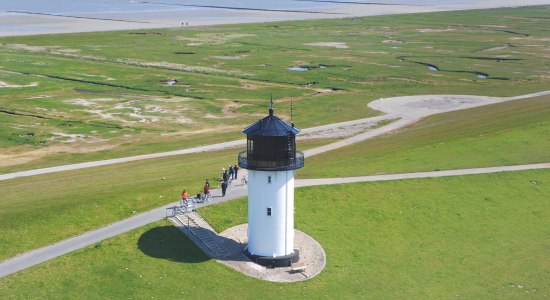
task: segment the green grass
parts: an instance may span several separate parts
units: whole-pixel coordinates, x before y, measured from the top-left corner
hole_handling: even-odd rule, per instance
[[[178,200],[182,189],[187,189],[190,194],[201,191],[207,177],[215,188],[222,167],[236,163],[236,155],[240,149],[233,149],[224,151],[209,152],[146,160],[78,170],[0,181],[1,195],[0,202],[0,260],[62,240],[116,221]],[[316,147],[335,140],[317,140],[301,143],[300,148]]]
[[[398,173],[508,165],[550,162],[550,95],[524,100],[519,100],[459,111],[444,113],[427,117],[408,127],[386,135],[308,158],[304,169],[298,173],[298,178],[323,177],[342,177],[384,173]]]
[[[0,166],[0,172],[7,172],[119,156],[177,149],[185,145],[227,140],[265,112],[270,94],[274,96],[277,113],[288,119],[290,98],[294,99],[295,108],[294,121],[300,128],[372,116],[377,113],[367,107],[369,101],[393,96],[442,93],[491,95],[514,95],[548,89],[547,68],[544,63],[549,45],[547,6],[529,7],[325,20],[187,28],[87,33],[0,38],[0,81],[24,86],[36,82],[37,86],[0,89],[0,109],[21,114],[16,118],[0,113],[0,152],[9,155],[47,149],[52,150],[44,156],[35,155],[33,160]],[[57,133],[85,134],[88,142],[107,144],[115,148],[103,152],[81,153],[91,145],[80,141],[70,145],[75,153],[65,154],[55,146],[68,146]],[[340,42],[349,45],[346,49],[305,45],[319,42]],[[437,73],[418,63],[433,63],[442,70]],[[287,67],[308,66],[308,72],[291,72]],[[87,106],[73,102],[75,98],[92,102]],[[489,79],[478,79],[476,72],[488,73]],[[169,86],[164,83],[175,78],[179,85]],[[190,133],[211,129],[198,137]],[[182,123],[179,117],[189,118],[193,123]],[[240,56],[240,59],[228,60],[223,56]],[[486,50],[504,45],[511,46],[498,50]],[[28,114],[48,117],[44,121]],[[115,119],[108,119],[104,114],[111,114]],[[120,144],[121,136],[128,141]],[[402,41],[399,45],[387,41]],[[140,122],[141,117],[151,121]],[[513,32],[531,35],[526,37]]]
[[[0,258],[4,258],[38,247],[42,246],[96,227],[169,202],[176,198],[182,188],[200,189],[204,178],[215,179],[220,167],[233,160],[237,149],[221,152],[207,153],[122,164],[70,172],[38,176],[0,182],[3,197],[0,201],[0,240],[4,246],[0,250]],[[550,160],[546,149],[550,148],[549,131],[550,97],[539,97],[432,116],[398,132],[337,150],[338,156],[335,151],[307,158],[306,167],[298,172],[298,178],[317,177],[356,176],[379,173],[396,173],[543,162]],[[330,142],[324,141],[300,143],[302,148],[310,148]],[[29,206],[41,210],[41,218],[33,218]],[[48,228],[50,235],[42,235],[39,228]],[[16,243],[24,237],[28,240],[26,244]]]
[[[320,275],[308,281],[289,284],[270,283],[247,277],[209,259],[183,235],[165,221],[149,225],[1,279],[0,292],[4,297],[20,299],[37,298],[187,298],[208,297],[233,299],[280,298],[281,293],[290,298],[412,298],[416,299],[457,297],[470,299],[503,298],[513,299],[526,297],[545,298],[550,295],[550,263],[548,256],[550,225],[550,206],[546,196],[550,191],[550,173],[547,169],[520,172],[428,179],[422,179],[304,188],[296,189],[296,227],[312,236],[321,243],[327,255],[327,266]],[[246,221],[246,203],[243,199],[203,209],[202,214],[219,230]]]
[[[4,172],[190,147],[243,137],[239,130],[265,113],[270,92],[275,95],[277,113],[288,118],[290,98],[294,98],[296,125],[301,128],[376,115],[366,106],[371,100],[390,96],[446,93],[496,95],[513,95],[548,89],[545,60],[548,43],[546,7],[534,7],[316,21],[223,26],[185,30],[163,29],[157,34],[137,35],[130,31],[0,38],[0,81],[30,87],[0,88],[0,108],[20,115],[0,114],[0,153],[9,155],[51,149],[52,153],[30,162],[0,168]],[[190,297],[259,298],[279,291],[291,297],[368,298],[517,298],[529,294],[541,299],[549,296],[548,221],[549,170],[306,188],[296,190],[296,227],[319,240],[328,254],[327,268],[319,277],[303,283],[278,285],[249,278],[211,261],[187,239],[163,221],[105,241],[0,280],[0,295],[9,298],[113,298]],[[142,161],[0,182],[0,260],[176,200],[181,189],[199,190],[205,178],[216,179],[219,169],[235,159],[235,150]],[[298,177],[331,177],[541,162],[548,162],[550,98],[543,97],[432,116],[396,133],[308,159]],[[246,221],[246,202],[242,200],[207,208],[202,212],[218,231]],[[61,153],[54,148],[66,144],[55,132],[82,134],[116,148],[88,153]],[[316,42],[346,42],[351,48],[341,49],[303,45]],[[159,122],[141,123],[131,113],[138,108],[146,117],[160,117]],[[62,46],[36,51],[13,48],[16,43],[37,46]],[[105,120],[86,108],[118,115],[122,120]],[[293,73],[285,68],[302,64],[313,68],[306,73]],[[435,64],[443,70],[435,73],[414,61]],[[474,74],[454,71],[485,72],[491,75],[488,80],[479,80]],[[527,39],[492,26],[507,25],[506,30],[531,34]],[[175,116],[191,117],[193,124],[176,123]],[[223,60],[215,56],[244,55],[241,60]],[[167,79],[176,79],[185,86],[164,86]],[[75,98],[95,103],[90,108],[74,103]],[[513,46],[501,50],[479,51],[507,44]],[[175,65],[144,66],[161,60]],[[453,29],[446,32],[420,32],[424,29]],[[300,143],[310,148],[328,141]],[[403,44],[383,43],[392,39],[408,42]],[[79,49],[73,55],[58,49]],[[519,59],[497,61],[479,57]],[[196,53],[182,56],[178,51]],[[203,44],[189,45],[192,39]]]

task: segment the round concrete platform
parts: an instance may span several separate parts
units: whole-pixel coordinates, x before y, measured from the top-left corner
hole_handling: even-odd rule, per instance
[[[293,268],[298,269],[298,267],[303,270],[292,271],[291,267],[283,267],[271,269],[259,265],[251,261],[243,252],[247,244],[247,224],[241,224],[228,229],[218,235],[224,238],[223,244],[232,254],[231,256],[223,259],[218,259],[219,262],[240,272],[246,275],[268,281],[277,282],[290,282],[303,281],[312,278],[321,273],[326,264],[326,255],[321,245],[314,239],[305,233],[298,230],[294,230],[295,235],[294,246],[299,249],[300,255],[300,261],[294,264]]]

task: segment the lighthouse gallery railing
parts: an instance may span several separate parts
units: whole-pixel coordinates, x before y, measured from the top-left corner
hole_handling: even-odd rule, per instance
[[[264,160],[256,159],[252,157],[247,157],[247,151],[243,151],[238,154],[238,162],[239,166],[246,169],[255,170],[289,170],[301,168],[304,166],[304,155],[301,151],[296,151],[295,158],[291,158],[279,160]]]

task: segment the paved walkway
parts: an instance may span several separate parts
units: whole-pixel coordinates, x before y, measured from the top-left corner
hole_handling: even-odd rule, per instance
[[[410,173],[378,175],[354,177],[307,179],[297,180],[295,184],[296,187],[300,187],[326,185],[343,184],[347,183],[366,182],[384,181],[408,179],[421,178],[431,178],[468,175],[483,174],[516,171],[540,169],[550,169],[550,163],[543,163],[539,164],[533,164],[509,166],[463,169],[454,170],[436,171]]]
[[[166,209],[177,205],[177,201],[165,206],[128,218],[112,224],[57,243],[22,254],[5,261],[0,264],[0,278],[16,272],[41,263],[81,248],[91,245],[100,241],[163,219],[166,215]],[[514,171],[537,169],[550,169],[550,163],[544,163],[540,164],[536,164],[466,169],[442,171],[411,173],[379,175],[357,177],[339,178],[308,179],[296,180],[296,187],[336,184],[359,182],[367,182],[416,178],[440,177],[447,176],[457,176],[473,174],[481,174]],[[225,197],[221,197],[221,192],[219,189],[211,191],[213,195],[211,203],[206,204],[200,204],[199,207],[231,200],[243,197],[247,195],[247,185],[241,186],[238,180],[230,186]]]
[[[448,111],[470,108],[495,103],[523,99],[550,94],[550,90],[539,93],[503,98],[476,96],[436,95],[401,97],[382,99],[371,102],[369,106],[387,113],[387,115],[374,118],[378,120],[400,117],[401,119],[388,125],[324,146],[304,151],[307,157],[349,145],[402,127],[412,123],[427,115]],[[25,253],[0,263],[0,278],[59,256],[159,220],[165,217],[166,208],[178,204],[176,202],[138,215],[69,239]],[[550,163],[541,164],[456,170],[368,176],[344,178],[331,178],[300,180],[295,181],[297,187],[307,186],[388,180],[465,175],[536,169],[550,168]],[[243,145],[245,140],[239,140],[225,143],[161,153],[55,167],[0,175],[0,180],[62,171],[79,169],[138,160],[206,151],[212,151],[225,149]],[[246,186],[239,186],[235,184],[229,189],[225,197],[213,196],[212,203],[217,203],[242,197],[247,195]],[[373,117],[359,120],[328,125],[302,130],[306,133],[317,130],[323,130],[356,124],[364,122],[372,122]],[[213,190],[213,195],[221,194],[219,190]],[[246,175],[242,169],[241,176]]]

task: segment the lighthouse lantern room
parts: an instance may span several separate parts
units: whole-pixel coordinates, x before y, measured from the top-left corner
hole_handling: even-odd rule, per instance
[[[275,116],[271,105],[269,109],[269,115],[243,130],[247,137],[247,150],[238,154],[238,160],[239,166],[248,170],[248,245],[245,252],[255,263],[270,267],[286,267],[299,260],[299,252],[294,247],[294,180],[295,170],[304,166],[304,156],[302,152],[296,151],[295,137],[300,131]]]

